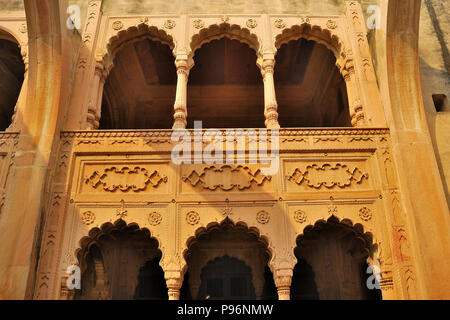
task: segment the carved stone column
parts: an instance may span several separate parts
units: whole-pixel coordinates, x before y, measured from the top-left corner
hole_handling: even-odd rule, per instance
[[[355,72],[354,62],[352,58],[348,57],[345,61],[340,69],[346,83],[350,112],[352,126],[356,127],[360,127],[365,125],[366,123],[363,110],[363,106],[360,99],[359,94],[359,90]]]
[[[89,130],[96,130],[99,128],[99,124],[101,113],[101,109],[103,93],[104,86],[106,79],[107,74],[102,62],[98,61],[97,60],[91,89],[89,97],[87,118],[86,129]]]
[[[292,280],[293,273],[293,269],[279,269],[275,271],[274,277],[275,283],[277,288],[279,300],[290,300],[290,288]]]
[[[165,272],[166,284],[167,284],[169,300],[179,300],[180,298],[180,291],[183,281],[183,276],[181,271],[167,271]]]
[[[174,120],[173,129],[185,129],[187,122],[187,87],[189,72],[192,66],[187,55],[183,53],[178,55],[177,56],[175,63],[177,70],[177,82],[176,97],[174,105]]]
[[[262,73],[264,81],[264,88],[265,110],[264,114],[266,119],[265,124],[266,128],[271,129],[279,129],[280,127],[278,120],[278,113],[277,111],[278,107],[276,99],[275,87],[274,82],[274,71],[275,61],[272,54],[272,56],[268,58],[264,58],[262,65]]]

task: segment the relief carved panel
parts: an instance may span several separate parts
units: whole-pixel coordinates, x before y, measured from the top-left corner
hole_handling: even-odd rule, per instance
[[[253,169],[248,166],[234,165],[213,165],[211,166],[202,166],[198,167],[190,166],[186,167],[183,172],[182,179],[184,182],[189,184],[193,187],[200,187],[212,191],[218,190],[227,191],[233,190],[238,191],[246,190],[250,189],[254,186],[262,186],[266,183],[271,181],[271,176],[266,176],[261,173],[260,169]]]
[[[294,167],[292,170],[289,170],[286,176],[286,180],[291,183],[302,187],[308,189],[324,190],[329,189],[346,189],[360,185],[362,185],[369,179],[369,174],[363,169],[355,165],[350,165],[338,163],[316,163],[303,166]]]
[[[119,190],[125,192],[131,190],[135,192],[143,191],[149,186],[156,188],[159,184],[167,182],[167,177],[161,174],[156,170],[150,171],[143,167],[137,166],[130,166],[118,167],[112,166],[114,167],[108,167],[101,171],[95,171],[89,176],[84,179],[85,183],[96,189],[97,188],[101,188],[105,191],[112,192]]]
[[[76,176],[80,176],[77,193],[89,195],[94,194],[130,194],[153,193],[166,193],[168,186],[168,178],[166,174],[167,170],[165,164],[160,162],[129,162],[99,163],[95,163],[81,159],[79,169],[81,172]]]

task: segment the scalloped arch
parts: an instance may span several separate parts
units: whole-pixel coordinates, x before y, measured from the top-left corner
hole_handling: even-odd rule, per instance
[[[153,41],[157,41],[162,43],[168,45],[173,52],[176,47],[176,43],[172,36],[166,33],[166,31],[160,29],[154,26],[150,26],[144,23],[142,23],[135,26],[132,26],[125,30],[121,30],[115,35],[110,38],[106,47],[107,53],[103,57],[104,68],[108,71],[112,69],[115,56],[123,47],[129,44],[145,39],[149,39]]]
[[[231,25],[227,23],[223,23],[221,24],[214,24],[200,30],[192,36],[190,43],[191,52],[190,55],[192,58],[195,54],[195,51],[199,49],[201,46],[214,40],[218,40],[223,38],[227,38],[231,40],[238,40],[239,42],[247,44],[250,48],[254,50],[259,57],[260,51],[261,43],[257,35],[253,33],[248,29],[235,24]]]
[[[333,52],[337,61],[345,51],[344,46],[339,37],[331,33],[328,29],[324,29],[317,25],[313,25],[306,23],[304,23],[300,25],[295,25],[290,28],[284,29],[281,34],[277,35],[275,41],[275,46],[277,50],[283,45],[293,40],[303,39],[312,40],[318,43],[323,45]]]
[[[141,228],[138,224],[133,222],[127,224],[123,219],[119,219],[114,222],[115,223],[107,222],[101,225],[100,228],[96,227],[90,229],[87,236],[81,238],[79,242],[79,247],[75,251],[75,256],[77,259],[78,264],[85,259],[89,251],[90,247],[96,243],[100,238],[109,235],[113,231],[120,231],[129,230],[133,232],[142,231],[149,240],[155,240],[158,244],[157,248],[162,254],[160,261],[161,266],[164,259],[165,253],[161,245],[161,241],[158,237],[152,236],[150,230],[147,228]]]
[[[185,273],[187,269],[187,262],[186,258],[192,245],[197,242],[199,237],[204,234],[206,234],[214,230],[219,229],[226,225],[231,225],[234,227],[239,228],[256,236],[259,242],[263,243],[266,246],[269,257],[268,265],[270,265],[272,261],[275,256],[269,237],[266,235],[262,235],[260,231],[257,227],[253,226],[248,226],[248,224],[243,221],[234,222],[233,220],[227,217],[220,222],[212,222],[208,223],[206,227],[200,227],[195,230],[194,234],[187,239],[182,251],[183,259],[183,264],[182,269]]]
[[[379,252],[378,244],[377,243],[377,239],[372,232],[365,231],[364,225],[360,223],[353,223],[352,219],[346,218],[340,218],[334,215],[326,220],[324,219],[319,219],[315,221],[313,225],[311,224],[305,226],[295,237],[295,242],[294,251],[297,246],[298,241],[305,235],[305,232],[313,231],[317,231],[321,228],[321,224],[330,224],[328,223],[344,226],[350,229],[358,236],[360,240],[364,241],[366,250],[368,254],[367,262],[371,264],[378,260],[377,256]]]

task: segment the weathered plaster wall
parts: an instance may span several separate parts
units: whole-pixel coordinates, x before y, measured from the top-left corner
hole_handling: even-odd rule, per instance
[[[0,0],[0,12],[5,13],[10,13],[20,11],[24,12],[24,7],[23,0]]]
[[[322,1],[300,0],[211,0],[204,1],[194,0],[177,0],[173,1],[157,0],[152,1],[140,0],[129,1],[127,0],[104,0],[104,6],[103,10],[105,14],[141,14],[145,12],[149,14],[200,14],[204,13],[213,14],[233,14],[252,13],[259,14],[263,13],[276,14],[297,14],[301,13],[310,14],[342,14],[345,10],[345,2],[342,0],[328,0]],[[364,10],[368,5],[378,2],[375,0],[360,0]]]
[[[450,185],[450,111],[436,112],[432,96],[434,94],[444,94],[450,99],[450,56],[449,52],[450,38],[450,21],[448,13],[450,9],[450,2],[438,0],[422,0],[419,42],[420,70],[424,104],[428,124],[444,186],[448,203],[450,204],[450,195],[449,191]]]

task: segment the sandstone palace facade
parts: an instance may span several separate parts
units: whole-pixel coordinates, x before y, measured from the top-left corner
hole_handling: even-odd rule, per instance
[[[448,54],[448,2],[427,0],[311,1],[131,1],[1,0],[0,5],[0,237],[0,299],[450,299],[450,223],[448,186],[450,182],[450,58]],[[198,156],[194,150],[227,150],[219,159],[200,154],[200,161],[174,163],[173,149],[192,145],[187,158]],[[274,171],[254,153],[264,148],[269,155],[278,150]],[[174,131],[186,134],[178,141],[173,139]],[[79,274],[81,287],[71,288]],[[245,152],[235,152],[239,144]]]

